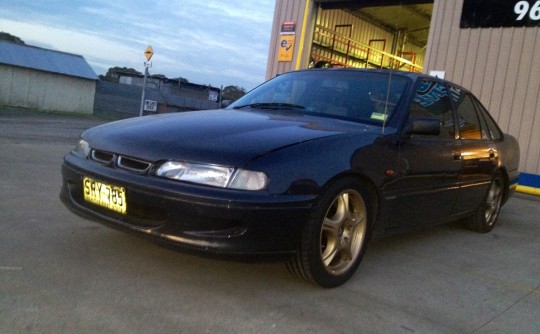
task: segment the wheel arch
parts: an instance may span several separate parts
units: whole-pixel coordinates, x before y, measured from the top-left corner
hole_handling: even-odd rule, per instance
[[[326,182],[324,186],[321,189],[321,194],[325,192],[331,185],[340,180],[349,178],[361,182],[365,187],[366,195],[369,196],[367,205],[369,206],[369,212],[371,216],[369,219],[369,232],[373,231],[379,220],[380,213],[380,209],[381,195],[377,187],[375,182],[368,176],[364,174],[358,172],[352,171],[348,171],[335,176]]]
[[[503,185],[503,204],[508,200],[510,195],[509,186],[510,181],[509,176],[507,170],[504,166],[499,166],[495,171],[493,175],[494,178],[498,173],[502,176],[504,184]]]

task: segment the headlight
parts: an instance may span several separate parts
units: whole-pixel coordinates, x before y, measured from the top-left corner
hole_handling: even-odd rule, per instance
[[[162,164],[157,170],[155,174],[160,177],[163,177],[175,180],[190,182],[218,187],[246,190],[260,190],[265,188],[268,182],[266,174],[259,172],[255,172],[229,167],[206,164],[201,164],[182,162],[169,161]]]
[[[177,180],[203,184],[219,187],[225,187],[235,169],[212,165],[197,164],[182,162],[169,161],[161,165],[156,172],[156,175],[167,178]]]
[[[86,159],[88,156],[90,152],[90,148],[88,142],[82,139],[80,139],[76,147],[73,149],[71,153],[81,158]]]

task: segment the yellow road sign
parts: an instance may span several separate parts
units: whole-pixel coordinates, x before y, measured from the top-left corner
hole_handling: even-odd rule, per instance
[[[154,53],[154,52],[151,45],[149,45],[144,52],[144,53],[146,57],[148,62],[150,60]]]

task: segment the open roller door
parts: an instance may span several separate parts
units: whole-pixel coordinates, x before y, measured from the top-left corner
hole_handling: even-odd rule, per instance
[[[313,33],[312,45],[310,53],[309,67],[346,67],[369,68],[387,68],[418,72],[422,71],[425,53],[427,45],[433,7],[433,0],[369,0],[363,1],[322,0],[315,1],[318,5],[317,17]]]

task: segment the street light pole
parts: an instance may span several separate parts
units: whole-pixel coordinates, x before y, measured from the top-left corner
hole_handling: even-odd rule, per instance
[[[152,64],[150,60],[154,53],[152,48],[151,45],[148,45],[144,52],[146,59],[147,57],[147,62],[144,62],[145,69],[144,76],[142,91],[141,101],[140,108],[140,112],[139,116],[143,116],[143,112],[145,100],[145,92],[147,77],[149,73],[148,68],[152,66]]]
[[[148,68],[151,66],[151,62],[145,62],[145,68],[143,84],[142,88],[142,92],[140,108],[140,112],[139,116],[143,116],[143,110],[145,98],[145,89],[146,85],[147,77],[149,73]]]

